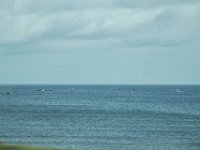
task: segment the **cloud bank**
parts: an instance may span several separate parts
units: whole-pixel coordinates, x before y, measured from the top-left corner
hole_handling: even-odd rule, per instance
[[[55,43],[58,39],[67,40],[86,40],[84,39],[92,40],[96,39],[101,40],[105,38],[122,39],[129,39],[128,42],[139,43],[143,46],[151,44],[167,45],[171,45],[183,43],[192,41],[199,37],[198,28],[200,25],[200,2],[194,0],[189,2],[185,0],[179,0],[163,2],[156,0],[147,0],[143,2],[131,0],[122,1],[114,0],[104,0],[100,1],[94,0],[88,0],[84,1],[76,0],[61,0],[55,1],[43,0],[39,1],[29,0],[9,0],[0,2],[0,16],[1,20],[0,29],[0,44],[24,43],[45,40],[56,40]],[[135,45],[133,44],[127,44],[130,45]]]
[[[199,0],[170,0],[166,1],[156,0],[147,0],[143,1],[133,0],[100,0],[58,0],[54,1],[50,0],[8,0],[6,1],[0,0],[0,61],[2,64],[14,57],[15,61],[23,60],[24,55],[31,57],[30,55],[37,55],[34,59],[38,59],[41,54],[47,57],[47,62],[53,62],[51,58],[58,57],[66,57],[84,55],[93,54],[94,58],[103,55],[102,57],[118,57],[121,55],[125,55],[141,53],[154,53],[162,51],[174,51],[175,53],[187,51],[199,51],[200,36],[200,4]],[[55,63],[55,68],[59,65]],[[29,64],[31,67],[35,64]]]

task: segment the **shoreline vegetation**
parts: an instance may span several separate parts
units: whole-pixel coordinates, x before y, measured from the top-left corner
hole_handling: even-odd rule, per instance
[[[1,141],[0,142],[0,150],[73,150],[71,149],[66,149],[56,148],[44,147],[30,146],[25,145],[11,144],[7,144]]]

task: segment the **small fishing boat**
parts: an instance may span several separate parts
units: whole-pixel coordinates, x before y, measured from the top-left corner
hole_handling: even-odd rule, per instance
[[[178,93],[182,93],[184,92],[178,89],[176,90]]]
[[[42,88],[39,89],[38,89],[35,91],[43,92],[46,90]]]

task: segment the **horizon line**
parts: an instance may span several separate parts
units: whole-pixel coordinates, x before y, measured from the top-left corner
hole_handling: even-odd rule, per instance
[[[163,83],[155,84],[142,84],[136,83],[138,84],[129,83],[131,84],[125,83],[52,83],[54,84],[50,83],[26,83],[20,84],[16,83],[18,84],[5,83],[1,84],[3,83],[0,83],[0,86],[7,86],[5,85],[14,86],[24,86],[22,85],[26,86],[27,84],[27,86],[31,85],[35,86],[36,85],[43,85],[41,86],[50,85],[54,86],[57,85],[63,85],[74,86],[85,85],[92,86],[97,85],[102,86],[100,85],[104,86],[109,85],[114,85],[118,86],[123,85],[131,86],[136,85],[136,86],[138,85],[155,86],[153,85],[158,86],[166,86],[164,85],[168,86],[166,85],[171,86],[169,85],[178,86],[180,85],[185,86],[192,86],[192,85],[196,86],[200,86],[200,83],[196,84],[193,83],[189,84],[188,83],[186,84],[187,83],[175,84],[171,83],[167,84],[166,83],[162,84]]]

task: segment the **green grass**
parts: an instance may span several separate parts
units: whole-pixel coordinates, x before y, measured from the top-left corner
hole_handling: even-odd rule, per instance
[[[17,145],[3,144],[1,141],[0,143],[0,150],[73,150],[71,149],[65,149],[51,148],[38,147],[26,146],[21,145]]]

